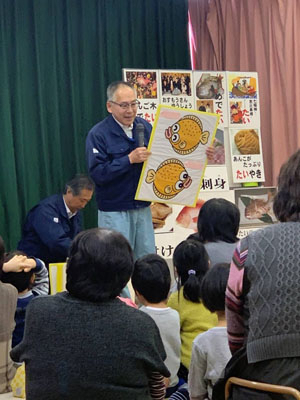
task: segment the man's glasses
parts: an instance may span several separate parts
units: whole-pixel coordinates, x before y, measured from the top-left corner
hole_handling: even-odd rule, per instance
[[[123,109],[124,110],[126,110],[130,108],[131,107],[132,109],[137,108],[140,103],[138,100],[136,100],[132,102],[129,103],[127,102],[118,103],[110,100],[109,102],[117,105]]]

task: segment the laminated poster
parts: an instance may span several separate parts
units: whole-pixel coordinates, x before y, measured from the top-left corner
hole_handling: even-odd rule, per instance
[[[200,110],[198,111],[212,112],[220,115],[219,128],[228,126],[227,105],[227,97],[228,99],[226,81],[225,77],[226,75],[224,71],[193,71],[193,77],[195,97],[195,109]]]
[[[148,160],[144,163],[135,198],[137,200],[184,205],[192,207],[196,205],[204,174],[207,161],[206,152],[206,148],[212,144],[214,139],[218,123],[220,117],[216,114],[159,105],[148,148],[152,153]]]
[[[161,203],[155,203],[151,205],[152,216],[157,218],[157,224],[154,223],[156,249],[156,253],[167,259],[171,259],[173,255],[174,250],[179,243],[193,233],[197,232],[197,225],[198,215],[201,208],[206,201],[212,198],[223,198],[234,203],[234,190],[226,190],[222,192],[218,191],[217,192],[205,191],[201,190],[195,207],[173,205],[169,205]],[[159,217],[163,217],[163,221],[161,221]]]
[[[145,69],[141,70],[133,69],[123,69],[123,79],[134,87],[137,93],[137,98],[140,104],[139,105],[137,113],[137,116],[144,118],[148,122],[153,125],[158,105],[159,105],[159,95],[157,82],[158,76],[158,71],[156,70]]]
[[[229,183],[227,169],[225,161],[225,134],[224,130],[218,128],[216,131],[215,138],[213,143],[214,153],[212,158],[208,160],[208,161],[201,187],[201,191],[222,191],[229,190]],[[220,121],[219,126],[220,128]]]
[[[258,187],[256,188],[251,188],[235,189],[235,205],[239,208],[240,212],[240,227],[248,228],[250,226],[257,226],[269,224],[273,224],[278,222],[275,216],[273,209],[273,204],[274,198],[277,192],[277,187]]]
[[[192,71],[180,70],[159,70],[159,77],[158,84],[160,95],[160,103],[163,105],[167,105],[175,107],[190,109],[194,109],[194,97],[193,78]]]
[[[260,122],[258,86],[257,72],[227,72],[228,98],[228,104],[229,126],[232,127],[253,127],[255,128],[260,127]]]
[[[230,129],[229,132],[230,141],[231,159],[233,182],[237,183],[252,182],[265,182],[264,166],[263,163],[260,129]]]

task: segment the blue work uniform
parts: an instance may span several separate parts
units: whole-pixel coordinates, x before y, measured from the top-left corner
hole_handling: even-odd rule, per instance
[[[144,143],[147,148],[149,142],[152,126],[142,118],[136,117],[133,123],[132,138],[128,137],[122,128],[110,114],[108,117],[94,126],[90,131],[86,140],[86,153],[89,171],[90,175],[95,183],[95,187],[96,199],[99,211],[98,226],[116,230],[122,233],[129,241],[134,252],[136,259],[146,254],[155,252],[154,232],[153,230],[151,212],[149,207],[150,203],[143,201],[138,201],[134,199],[143,164],[139,163],[130,164],[128,154],[138,147],[138,140],[136,136],[136,123],[143,124],[144,128]]]
[[[66,260],[71,243],[73,239],[81,229],[81,215],[78,211],[74,216],[69,219],[62,194],[55,194],[43,200],[30,210],[26,218],[22,234],[22,238],[18,245],[18,249],[31,256],[37,257],[46,263],[59,262],[63,262]]]

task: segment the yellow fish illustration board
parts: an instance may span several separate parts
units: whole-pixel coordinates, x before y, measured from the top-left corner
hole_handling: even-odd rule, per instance
[[[161,199],[168,200],[173,198],[179,193],[190,186],[192,182],[192,180],[188,174],[183,163],[177,159],[169,159],[164,161],[158,166],[157,170],[150,169],[147,171],[146,182],[149,183],[153,183],[153,190],[156,196]]]
[[[199,117],[192,115],[186,115],[171,126],[165,131],[165,136],[169,141],[174,151],[182,155],[186,155],[191,153],[196,150],[200,143],[204,145],[208,143],[210,133],[207,131],[203,131],[202,123]]]
[[[194,206],[196,204],[207,162],[206,150],[212,143],[214,139],[219,119],[217,114],[160,105],[159,104],[148,148],[151,154],[147,161],[144,163],[135,198],[139,200]]]

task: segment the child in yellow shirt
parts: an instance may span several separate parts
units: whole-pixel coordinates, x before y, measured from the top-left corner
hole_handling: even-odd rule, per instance
[[[173,262],[177,279],[177,287],[178,291],[172,293],[168,301],[168,306],[178,311],[180,317],[181,339],[181,365],[178,375],[186,381],[191,358],[192,344],[196,336],[217,325],[218,321],[217,315],[209,311],[203,304],[201,300],[201,286],[202,280],[209,267],[209,259],[203,244],[197,241],[191,240],[185,240],[178,245],[175,249],[173,257]]]

